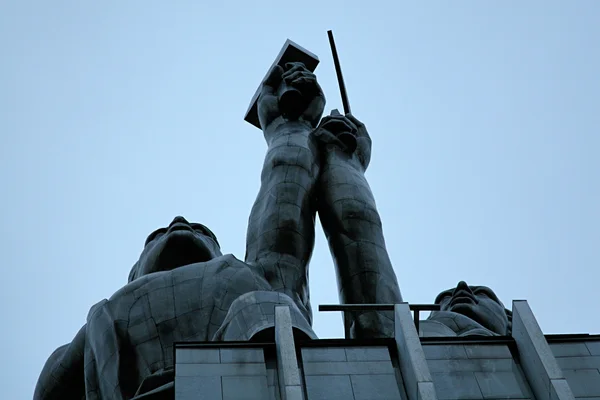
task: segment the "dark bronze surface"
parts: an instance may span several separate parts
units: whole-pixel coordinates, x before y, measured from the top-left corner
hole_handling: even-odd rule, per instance
[[[497,335],[502,336],[510,334],[512,322],[512,312],[508,310],[491,289],[485,286],[470,286],[461,280],[456,287],[441,292],[435,299],[435,303],[440,305],[440,310],[432,312],[427,320],[442,324],[448,327],[458,336],[482,335],[489,336]]]
[[[297,339],[314,339],[308,284],[308,266],[314,246],[316,213],[318,212],[333,256],[341,304],[394,304],[402,302],[399,286],[386,249],[381,222],[365,173],[370,161],[371,140],[365,126],[352,115],[335,113],[321,120],[326,100],[314,74],[302,62],[291,62],[280,65],[276,62],[261,85],[256,103],[256,114],[268,147],[261,175],[261,186],[249,217],[244,261],[222,252],[216,237],[208,228],[178,216],[167,227],[159,229],[149,236],[140,257],[131,270],[128,284],[90,309],[86,323],[69,344],[59,347],[49,358],[42,371],[35,390],[34,399],[116,399],[157,398],[172,396],[174,343],[179,342],[234,341],[272,342],[275,305],[289,305]],[[359,310],[345,313],[346,337],[358,339],[394,337],[393,311]],[[280,106],[283,84],[302,102],[293,104],[296,113],[283,112]],[[442,297],[440,315],[450,311]],[[503,321],[493,320],[493,328],[501,329]]]

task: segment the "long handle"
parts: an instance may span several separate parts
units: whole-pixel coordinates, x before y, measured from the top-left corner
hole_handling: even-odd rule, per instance
[[[341,94],[344,111],[345,114],[350,113],[351,111],[347,95],[343,77],[338,56],[335,44],[333,35],[332,30],[328,30],[328,35],[333,57],[336,72]]]

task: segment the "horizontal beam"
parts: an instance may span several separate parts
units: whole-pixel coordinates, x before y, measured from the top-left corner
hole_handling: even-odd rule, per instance
[[[319,305],[319,312],[340,311],[394,311],[395,304],[335,304],[333,305]],[[440,304],[409,304],[410,310],[415,311],[436,311],[440,310]]]

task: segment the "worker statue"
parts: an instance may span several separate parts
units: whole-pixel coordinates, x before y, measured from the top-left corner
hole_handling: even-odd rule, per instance
[[[512,326],[512,312],[506,308],[493,290],[486,286],[467,285],[466,281],[460,281],[457,286],[441,292],[435,299],[435,304],[440,305],[440,310],[432,312],[427,319],[420,321],[419,326],[419,335],[424,337],[477,336],[506,336],[511,334]]]
[[[371,142],[364,125],[351,115],[322,117],[326,99],[314,75],[301,63],[288,63],[284,67],[274,66],[263,83],[258,103],[258,117],[268,147],[261,175],[261,186],[249,217],[245,261],[222,252],[215,235],[206,226],[177,217],[167,226],[149,234],[139,259],[130,272],[128,284],[90,309],[86,323],[69,343],[54,351],[43,368],[35,390],[34,399],[127,399],[146,398],[149,393],[172,392],[174,375],[174,342],[189,341],[272,340],[275,305],[289,305],[295,336],[314,339],[308,285],[308,265],[314,246],[315,216],[318,210],[336,264],[341,300],[348,303],[396,303],[402,301],[396,278],[385,248],[380,218],[364,174],[370,159]],[[365,312],[346,318],[346,332],[352,338],[385,337],[393,334],[393,319],[381,313]],[[288,85],[301,92],[305,100],[299,114],[291,118],[280,111],[277,93],[280,85]]]

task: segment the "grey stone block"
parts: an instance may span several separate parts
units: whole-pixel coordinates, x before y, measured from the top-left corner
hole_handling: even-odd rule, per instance
[[[428,360],[429,369],[432,373],[453,372],[484,372],[507,371],[513,371],[517,364],[511,359],[455,359],[453,360]]]
[[[465,350],[468,358],[482,358],[486,359],[495,358],[503,358],[512,359],[513,357],[507,345],[479,345],[476,344],[472,345],[465,345]]]
[[[222,378],[223,392],[223,400],[264,400],[269,397],[267,385],[267,381],[265,376],[225,376]]]
[[[458,400],[479,399],[483,399],[483,396],[473,372],[453,372],[451,373],[431,373],[438,399],[443,400]]]
[[[596,356],[600,356],[600,341],[589,341],[585,343],[591,355]]]
[[[220,363],[220,358],[219,349],[200,349],[185,348],[181,349],[176,349],[176,357],[175,362],[178,364],[201,363],[205,363],[216,364]]]
[[[283,398],[287,386],[301,386],[300,372],[296,355],[296,349],[293,334],[293,326],[291,320],[290,310],[288,306],[275,306],[275,340],[276,346],[279,387]]]
[[[350,347],[345,349],[347,361],[386,361],[391,360],[389,351],[388,347],[382,346],[375,347]]]
[[[513,372],[476,372],[475,376],[484,398],[487,399],[522,399],[532,397],[530,389],[522,377]]]
[[[175,398],[178,400],[191,400],[206,399],[223,400],[222,395],[221,378],[214,376],[209,377],[205,376],[201,377],[197,376],[189,377],[183,377],[177,376],[175,379]]]
[[[512,335],[517,345],[521,364],[524,371],[531,386],[533,392],[540,400],[548,398],[551,390],[551,380],[564,378],[563,374],[538,324],[536,319],[527,302],[523,300],[515,300],[513,303]]]
[[[554,379],[550,380],[550,389],[549,400],[574,400],[575,398],[570,387],[567,382],[563,377],[562,379]]]
[[[600,396],[600,373],[598,369],[583,369],[581,370],[565,370],[564,373],[566,379],[575,397],[587,397]]]
[[[350,400],[354,398],[350,377],[347,375],[330,375],[326,376],[306,376],[306,382],[307,400]]]
[[[587,356],[591,355],[585,343],[581,342],[582,343],[554,343],[549,345],[555,357],[568,357],[583,356]]]
[[[285,400],[304,400],[304,397],[302,387],[298,385],[296,386],[292,385],[290,385],[285,387]]]
[[[263,349],[259,348],[254,349],[252,348],[221,348],[220,351],[221,363],[260,363],[264,362],[264,353]]]
[[[270,386],[274,385],[275,387],[278,383],[277,370],[269,368],[267,368],[267,384]]]
[[[419,382],[417,385],[417,400],[438,400],[437,394],[433,382]]]
[[[350,377],[355,400],[399,400],[401,399],[397,380],[393,374],[388,374],[384,375],[353,375]]]
[[[268,395],[268,399],[271,400],[280,400],[280,398],[277,386],[269,385],[267,387]]]
[[[305,376],[318,375],[359,375],[382,374],[393,374],[394,370],[391,361],[366,361],[364,362],[319,362],[305,363],[303,367]]]
[[[176,374],[183,377],[186,376],[245,376],[264,375],[266,380],[266,369],[264,363],[246,363],[244,364],[178,364],[176,367]]]
[[[394,317],[395,331],[394,336],[399,357],[399,367],[402,374],[407,396],[409,400],[417,400],[421,394],[419,390],[419,383],[432,382],[432,378],[427,363],[418,333],[415,327],[411,312],[407,303],[401,303],[394,306]],[[435,398],[435,391],[425,393]]]
[[[344,348],[326,347],[316,347],[312,348],[302,348],[302,358],[303,362],[338,362],[347,360],[346,356],[346,352]]]
[[[424,345],[422,346],[425,357],[428,360],[435,360],[442,359],[440,360],[459,359],[467,359],[467,354],[463,345],[461,344],[450,344],[448,345]]]
[[[564,357],[556,358],[559,365],[563,370],[590,369],[600,369],[600,356],[586,356],[582,357]]]

